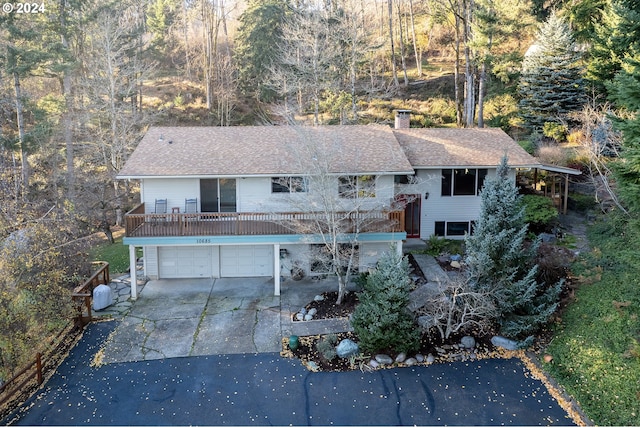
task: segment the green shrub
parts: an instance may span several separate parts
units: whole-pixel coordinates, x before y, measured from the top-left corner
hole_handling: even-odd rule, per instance
[[[543,126],[543,134],[547,137],[554,139],[559,142],[564,142],[567,140],[568,130],[566,126],[559,123],[553,122],[545,122]]]
[[[323,337],[317,342],[316,347],[318,351],[325,359],[329,361],[333,359],[337,356],[336,348],[337,340],[337,335],[333,334],[330,334]]]
[[[535,153],[537,146],[537,142],[533,139],[528,139],[524,140],[521,140],[517,141],[520,146],[528,153],[532,155]]]
[[[401,258],[396,249],[392,248],[380,258],[377,268],[367,277],[364,291],[359,294],[359,302],[352,317],[351,323],[358,337],[361,349],[366,352],[389,351],[407,352],[414,351],[419,347],[420,339],[420,331],[415,323],[413,316],[407,308],[409,301],[409,287],[411,282],[409,278],[409,264],[406,257]]]
[[[570,193],[567,204],[570,209],[580,212],[584,212],[590,210],[596,206],[596,201],[594,195],[588,195],[577,193]]]
[[[529,230],[537,234],[543,232],[550,231],[555,224],[559,214],[551,199],[547,197],[538,195],[524,195],[522,199],[525,209],[525,220],[529,225]]]

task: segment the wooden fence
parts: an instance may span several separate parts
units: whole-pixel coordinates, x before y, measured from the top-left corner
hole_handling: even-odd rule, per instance
[[[71,298],[78,311],[71,324],[60,333],[52,342],[52,348],[45,354],[38,352],[30,363],[0,386],[0,419],[4,418],[35,390],[42,384],[48,373],[54,372],[60,362],[64,361],[64,356],[81,332],[86,324],[92,321],[91,309],[93,289],[100,284],[106,284],[110,283],[109,266],[107,262],[98,261],[91,264],[99,267],[83,284],[74,289]]]

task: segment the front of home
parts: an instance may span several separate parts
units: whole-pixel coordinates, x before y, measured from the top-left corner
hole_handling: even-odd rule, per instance
[[[478,193],[485,178],[493,176],[502,156],[507,154],[511,168],[532,168],[540,165],[500,129],[407,129],[400,116],[395,129],[383,125],[302,127],[294,126],[199,127],[154,127],[149,130],[119,174],[119,178],[139,181],[141,203],[127,214],[124,244],[129,245],[131,265],[135,267],[137,247],[143,250],[145,275],[151,278],[246,277],[273,278],[275,295],[279,294],[281,279],[293,276],[319,276],[330,272],[323,260],[323,249],[328,238],[336,238],[339,244],[350,244],[358,250],[353,260],[354,271],[365,271],[374,266],[380,255],[394,244],[400,252],[406,237],[428,238],[432,235],[461,238],[469,231],[479,212],[480,200]]]

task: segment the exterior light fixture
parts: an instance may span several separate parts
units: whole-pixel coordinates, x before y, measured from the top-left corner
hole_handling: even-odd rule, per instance
[[[429,197],[430,193],[428,192],[426,192],[425,195],[425,199],[426,201]]]

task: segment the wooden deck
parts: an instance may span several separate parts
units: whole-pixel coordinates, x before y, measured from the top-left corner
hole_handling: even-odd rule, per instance
[[[243,213],[202,213],[188,214],[184,213],[166,214],[144,214],[144,203],[125,214],[126,237],[204,236],[266,235],[287,234],[315,234],[326,227],[327,222],[320,213],[287,212],[279,213],[261,213],[257,212]],[[404,211],[393,211],[387,212],[371,211],[355,213],[337,213],[342,228],[347,232],[355,232],[357,227],[359,232],[404,232]]]

